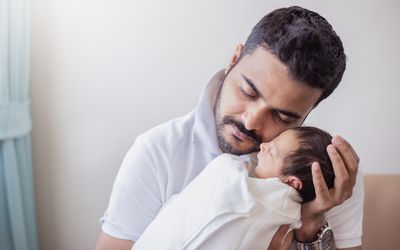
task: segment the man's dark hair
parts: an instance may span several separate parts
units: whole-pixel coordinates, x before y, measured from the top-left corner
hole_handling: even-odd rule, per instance
[[[284,168],[281,173],[284,176],[293,175],[297,177],[302,181],[303,185],[299,192],[305,203],[314,199],[316,195],[312,178],[311,166],[313,162],[318,162],[322,171],[326,183],[329,188],[333,187],[335,177],[331,161],[326,150],[327,146],[331,143],[332,136],[328,133],[320,129],[313,127],[299,127],[293,129],[298,140],[299,144],[298,148],[292,153],[284,159]]]
[[[261,46],[271,53],[275,54],[282,63],[286,65],[292,78],[297,81],[303,82],[314,88],[319,88],[323,90],[322,95],[315,105],[330,95],[338,85],[341,80],[346,67],[346,57],[342,43],[340,39],[326,19],[315,12],[296,6],[292,7],[277,9],[263,17],[254,27],[245,44],[240,58],[247,54],[251,54],[255,49]]]

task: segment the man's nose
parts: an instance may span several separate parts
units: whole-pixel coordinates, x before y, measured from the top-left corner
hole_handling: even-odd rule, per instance
[[[247,130],[251,130],[260,131],[262,127],[263,122],[262,115],[262,110],[260,109],[256,109],[254,110],[249,110],[243,113],[241,117],[244,125]]]

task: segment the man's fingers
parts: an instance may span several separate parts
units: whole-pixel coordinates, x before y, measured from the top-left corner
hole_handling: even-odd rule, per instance
[[[355,151],[354,149],[349,142],[342,137],[338,135],[333,138],[333,141],[339,142],[340,143],[341,142],[345,144],[347,148],[351,151],[353,156],[357,163],[357,165],[360,161],[360,158],[359,157]],[[336,144],[335,142],[334,144]]]
[[[327,186],[321,170],[320,167],[319,163],[315,162],[312,165],[312,175],[314,187],[315,188],[316,198],[320,200],[320,204],[322,204],[321,210],[327,210],[331,208],[331,204],[328,202],[331,200],[330,193]]]
[[[332,162],[333,169],[335,174],[335,178],[333,190],[333,193],[335,205],[341,204],[344,200],[348,198],[347,196],[349,183],[349,175],[347,171],[343,161],[340,155],[337,151],[335,147],[332,145],[328,145],[327,150],[330,158]]]
[[[335,148],[338,152],[340,155],[346,169],[349,176],[349,188],[351,188],[355,185],[356,177],[358,169],[358,162],[356,158],[354,157],[358,157],[352,148],[349,143],[339,136],[335,136],[332,141]]]
[[[335,147],[331,144],[327,146],[327,148],[328,154],[333,166],[333,168],[335,175],[335,181],[339,176],[339,180],[342,182],[346,182],[343,184],[347,185],[348,179],[348,173],[342,158],[341,156]]]

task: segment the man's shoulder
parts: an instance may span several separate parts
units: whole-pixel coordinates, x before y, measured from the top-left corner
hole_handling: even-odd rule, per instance
[[[163,123],[154,127],[139,135],[138,134],[138,139],[143,140],[151,144],[163,144],[167,143],[169,144],[178,143],[180,139],[185,138],[189,138],[193,132],[194,126],[194,113],[193,111],[184,116],[179,117]]]
[[[169,121],[152,128],[145,132],[137,136],[135,141],[128,151],[125,156],[123,166],[127,165],[127,169],[137,169],[133,166],[141,166],[146,165],[146,169],[150,169],[152,165],[154,169],[165,169],[175,163],[176,155],[181,155],[180,158],[185,158],[185,150],[190,147],[191,137],[193,124],[192,113],[189,113],[188,115],[178,118]]]

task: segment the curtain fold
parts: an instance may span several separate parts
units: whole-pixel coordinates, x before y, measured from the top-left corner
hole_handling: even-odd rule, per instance
[[[25,0],[0,0],[0,250],[38,250],[35,208],[30,133],[31,128],[30,107],[30,102],[28,94],[29,84],[29,2]]]

